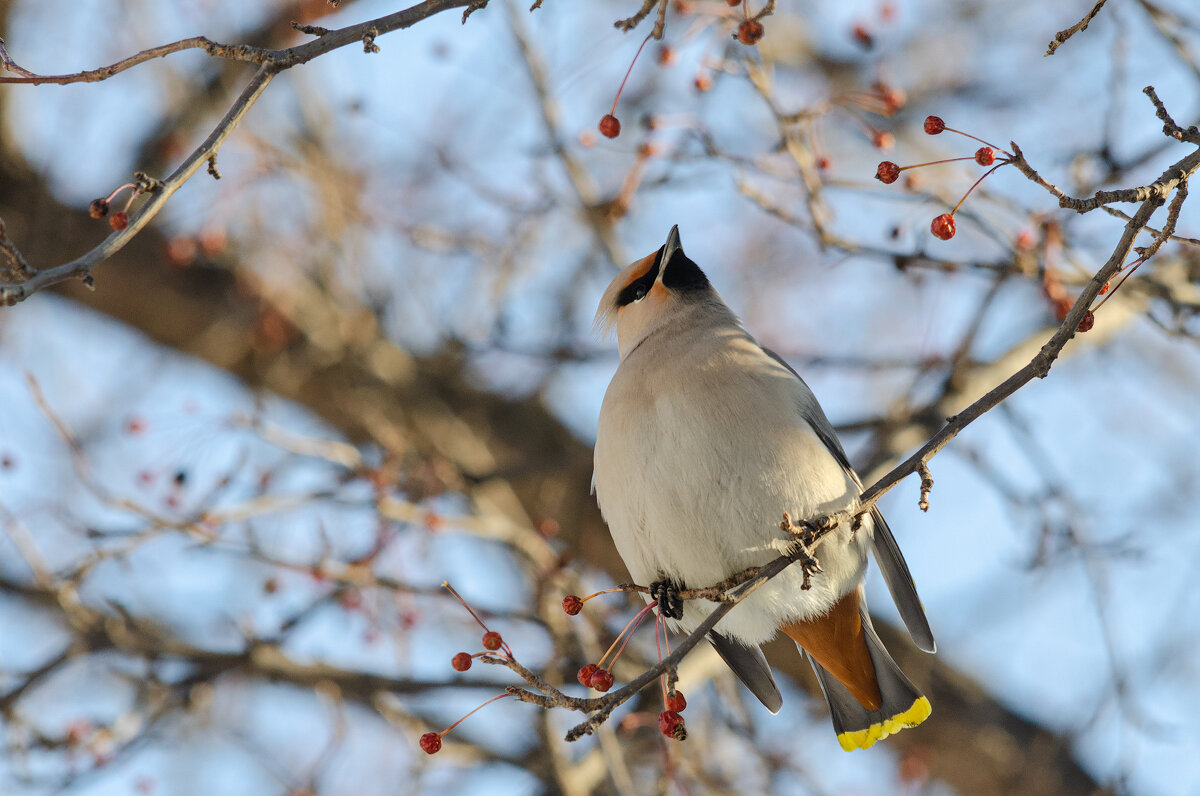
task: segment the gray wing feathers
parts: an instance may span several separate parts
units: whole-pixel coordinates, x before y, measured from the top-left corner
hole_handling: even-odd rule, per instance
[[[917,646],[927,652],[935,652],[936,645],[913,579],[897,543],[877,507],[872,512],[874,526],[873,549],[876,561],[904,623]],[[764,352],[794,375],[805,388],[798,410],[842,467],[861,488],[862,484],[852,467],[836,434],[816,399],[793,368],[773,351],[763,348]]]
[[[878,509],[871,511],[874,524],[873,549],[876,561],[903,621],[915,644],[924,651],[931,653],[936,652],[936,644],[911,574],[903,556],[893,535]]]
[[[721,657],[737,677],[772,714],[778,713],[782,704],[782,698],[765,657],[758,646],[749,647],[717,633],[710,633],[708,639]]]

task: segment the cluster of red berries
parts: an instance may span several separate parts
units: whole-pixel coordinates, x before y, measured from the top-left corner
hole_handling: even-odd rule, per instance
[[[577,671],[577,680],[582,686],[592,688],[602,693],[609,691],[614,683],[614,678],[610,671],[595,664],[588,663]]]
[[[444,582],[443,586],[460,602],[484,630],[481,641],[483,648],[487,651],[473,654],[464,651],[454,655],[451,660],[452,667],[459,672],[464,672],[470,669],[475,657],[485,656],[490,652],[502,651],[508,659],[515,660],[512,650],[504,641],[500,633],[490,629],[449,583]],[[442,738],[470,716],[487,705],[499,699],[510,695],[506,692],[486,701],[468,713],[441,732],[427,732],[420,737],[419,744],[422,750],[429,754],[434,754],[440,750],[442,745]]]
[[[133,189],[123,209],[112,214],[109,218],[110,227],[116,231],[124,230],[128,225],[128,212],[132,203],[141,192],[141,187],[134,183],[128,183],[117,188],[108,197],[93,199],[89,206],[89,213],[92,218],[97,219],[103,218],[109,214],[110,206],[119,193],[128,188]]]
[[[911,165],[902,167],[891,161],[884,161],[878,164],[875,178],[886,184],[894,183],[905,170],[943,163],[973,160],[979,165],[991,168],[969,188],[951,212],[939,215],[932,220],[930,228],[933,235],[942,240],[948,240],[956,234],[955,215],[967,198],[983,180],[997,169],[1011,162],[1013,156],[1007,151],[968,133],[948,127],[942,118],[930,115],[924,121],[924,131],[930,135],[937,135],[947,131],[959,134],[984,144],[971,156],[947,159]],[[997,162],[997,151],[1004,156]]]
[[[681,714],[687,707],[687,702],[682,692],[677,690],[669,694],[664,689],[664,710],[659,714],[658,723],[659,731],[665,736],[681,741],[686,739],[686,729],[684,720]]]
[[[615,138],[620,135],[621,125],[615,114],[618,102],[634,66],[645,46],[653,35],[649,33],[643,41],[634,57],[616,94],[610,111],[602,117],[598,125],[599,133],[608,138]],[[731,36],[746,46],[754,46],[762,39],[765,33],[764,24],[756,17],[751,17],[745,5],[745,0],[725,0],[730,7],[743,6],[746,14]],[[674,62],[674,51],[668,46],[664,46],[659,49],[657,60],[661,66],[671,66]],[[695,87],[700,91],[707,91],[712,85],[712,78],[703,72],[695,78]],[[691,13],[690,5],[677,4],[677,11],[682,14]]]
[[[614,683],[613,674],[603,665],[616,648],[616,654],[608,666],[612,667],[620,656],[629,639],[645,617],[658,605],[652,601],[634,617],[619,634],[598,664],[588,663],[577,670],[577,681],[583,686],[604,693],[610,690]],[[664,711],[659,715],[658,726],[663,735],[680,740],[686,739],[685,724],[681,714],[687,705],[684,695],[677,691],[668,693],[664,676],[663,682]],[[576,595],[568,595],[563,598],[562,605],[564,612],[572,616],[579,615],[586,601],[601,594],[611,593],[620,589],[610,589],[581,598]],[[617,649],[617,645],[623,637],[626,641]]]

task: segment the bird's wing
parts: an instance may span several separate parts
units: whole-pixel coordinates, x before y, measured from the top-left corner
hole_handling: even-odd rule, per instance
[[[716,631],[709,633],[708,640],[733,672],[772,714],[778,714],[782,704],[782,696],[772,676],[770,668],[759,646],[747,646]]]
[[[904,623],[917,646],[928,652],[935,652],[936,645],[912,576],[893,534],[877,508],[873,508],[871,514],[874,526],[873,549],[876,561]],[[834,430],[815,397],[799,375],[785,360],[769,349],[762,347],[763,352],[787,369],[799,382],[802,387],[799,411],[841,466],[861,490],[862,483],[854,471]]]

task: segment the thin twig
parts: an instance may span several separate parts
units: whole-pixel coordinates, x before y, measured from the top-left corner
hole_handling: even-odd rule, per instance
[[[635,28],[642,22],[657,5],[666,6],[668,0],[644,0],[643,5],[639,11],[632,16],[615,22],[614,26],[621,31],[626,32]],[[657,37],[661,39],[661,35]]]
[[[167,178],[156,185],[159,190],[129,218],[126,228],[111,234],[100,244],[76,260],[43,270],[30,269],[32,276],[23,281],[0,281],[0,306],[12,306],[45,287],[73,278],[90,280],[92,270],[120,250],[157,215],[168,199],[214,155],[258,99],[276,74],[353,43],[363,43],[366,35],[379,36],[411,26],[422,20],[447,10],[466,6],[469,12],[486,4],[480,0],[426,0],[409,8],[372,20],[331,31],[312,41],[282,50],[267,50],[241,45],[221,45],[202,37],[195,37],[144,51],[107,67],[68,75],[48,76],[36,74],[14,63],[0,39],[0,64],[21,77],[0,77],[0,83],[56,83],[93,82],[106,79],[144,61],[184,49],[205,49],[210,55],[261,64],[255,74],[204,142]]]
[[[0,76],[0,84],[54,84],[61,85],[102,81],[144,62],[189,49],[202,49],[211,56],[231,60],[259,64],[272,63],[278,51],[245,45],[228,45],[215,42],[203,36],[196,36],[147,49],[109,65],[95,69],[60,75],[42,75],[19,66],[8,52],[4,40],[0,37],[0,66],[18,76]]]
[[[15,274],[27,278],[35,273],[34,269],[30,266],[14,243],[7,237],[7,229],[3,219],[0,219],[0,255],[9,261],[9,267],[0,269],[0,273]]]
[[[1058,32],[1050,43],[1044,57],[1049,56],[1054,54],[1058,47],[1077,33],[1086,30],[1091,22],[1107,2],[1107,0],[1098,0],[1092,9],[1076,24],[1068,28]]]

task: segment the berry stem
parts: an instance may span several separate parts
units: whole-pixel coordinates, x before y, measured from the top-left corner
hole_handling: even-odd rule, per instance
[[[615,588],[598,591],[585,597],[581,598],[581,602],[587,603],[586,602],[591,599],[602,595],[611,593],[624,592],[625,589],[617,587],[619,588]]]
[[[901,171],[933,165],[971,160],[971,161],[975,160],[974,155],[962,157],[944,159],[899,167],[899,171]]]
[[[1011,159],[1013,155],[1006,150],[978,137],[954,128],[946,126],[944,130],[962,135],[981,143],[995,150],[1003,153]]]
[[[660,665],[663,659],[662,652],[662,646],[660,640],[660,630],[664,638],[666,632],[663,615],[657,614],[655,624],[655,638],[658,661]],[[666,706],[667,696],[666,677],[665,673],[660,676],[660,685],[662,690],[664,703],[664,709]]]
[[[506,692],[498,695],[486,701],[459,719],[440,733],[438,737],[443,737],[472,715],[488,705],[500,699],[510,696],[512,695]]]
[[[476,613],[450,584],[448,581],[444,581],[442,586],[448,589],[453,595],[464,607],[477,622],[486,632],[490,632],[490,629]]]
[[[657,601],[652,601],[628,622],[610,646],[606,652],[596,664],[603,669],[605,661],[628,631],[632,635],[631,626],[635,631],[637,626],[645,616],[649,612],[657,606]],[[624,645],[620,648],[623,652]],[[616,656],[619,657],[620,653],[619,651]],[[615,663],[616,657],[613,660]]]
[[[135,186],[134,190],[131,193],[122,211],[128,213],[128,212],[133,202],[140,193],[141,191]]]
[[[1094,312],[1098,310],[1120,289],[1123,284],[1133,273],[1142,264],[1146,261],[1143,257],[1138,257],[1127,266],[1122,267],[1128,269],[1121,278],[1092,310]]]
[[[635,64],[642,51],[653,35],[652,33],[646,36],[635,55],[617,92],[609,115],[615,115],[616,108],[620,97]]]
[[[623,652],[629,641],[647,614],[655,605],[652,604],[642,611],[638,617],[635,617],[636,621],[632,628],[625,636],[625,640],[613,658],[609,665],[610,671]]]
[[[984,179],[999,168],[1008,164],[1011,160],[1003,160],[991,168],[980,177],[976,181],[963,196],[955,207],[951,212],[952,217],[958,210],[969,196]],[[974,159],[973,157],[968,159]]]
[[[111,203],[120,192],[127,188],[132,188],[136,189],[137,185],[134,183],[126,183],[115,189],[104,201]]]

